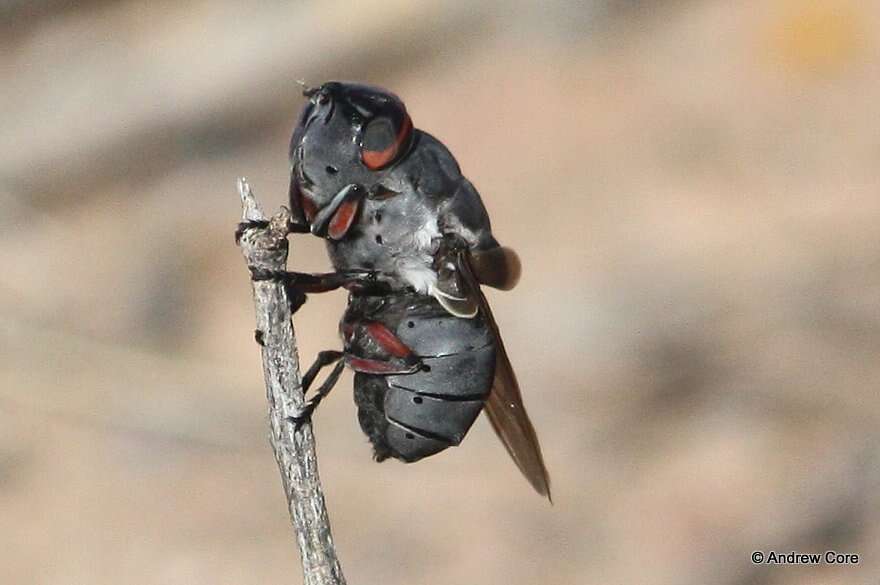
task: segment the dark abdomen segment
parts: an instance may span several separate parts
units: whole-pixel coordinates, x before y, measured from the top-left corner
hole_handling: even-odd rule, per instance
[[[461,442],[481,410],[491,388],[495,362],[495,345],[490,331],[481,318],[463,319],[449,315],[433,298],[410,294],[402,294],[364,302],[353,296],[343,322],[343,329],[365,322],[380,322],[392,332],[420,359],[421,368],[409,373],[379,374],[361,371],[355,375],[355,396],[360,424],[374,446],[376,458],[380,460],[390,457],[411,462],[436,453]],[[378,359],[376,346],[369,337],[355,334],[345,345],[348,357]]]

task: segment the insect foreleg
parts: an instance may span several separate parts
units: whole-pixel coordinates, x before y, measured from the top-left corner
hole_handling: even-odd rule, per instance
[[[377,279],[378,274],[375,272],[359,270],[324,273],[302,273],[298,272],[269,270],[258,268],[251,268],[252,280],[256,281],[273,280],[281,282],[288,286],[294,286],[305,293],[318,293],[332,291],[341,287],[352,288],[378,287],[383,285]]]
[[[259,268],[251,268],[252,280],[257,281],[274,280],[282,283],[286,289],[292,314],[294,313],[305,303],[307,294],[329,292],[343,287],[352,290],[381,292],[387,285],[377,280],[377,274],[369,271],[350,271],[323,273],[316,274],[287,271],[268,270]]]

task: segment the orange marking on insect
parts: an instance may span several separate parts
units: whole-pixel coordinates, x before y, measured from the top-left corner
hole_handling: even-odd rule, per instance
[[[357,211],[359,206],[359,199],[350,199],[340,204],[333,216],[328,227],[328,235],[335,240],[340,240],[347,232],[353,223]]]
[[[379,374],[402,373],[408,371],[391,362],[361,358],[349,357],[346,361],[350,368],[357,372],[366,373]]]
[[[393,356],[401,358],[405,358],[411,354],[411,349],[407,346],[393,333],[385,326],[378,322],[371,322],[367,324],[367,330],[369,334],[379,345],[383,349]]]
[[[377,170],[389,164],[397,155],[412,131],[412,124],[411,119],[407,113],[405,116],[401,128],[393,143],[388,147],[382,151],[366,150],[362,150],[362,160],[367,167],[371,170]]]
[[[306,218],[309,222],[313,221],[318,211],[316,206],[307,195],[300,190],[300,199],[302,208]]]

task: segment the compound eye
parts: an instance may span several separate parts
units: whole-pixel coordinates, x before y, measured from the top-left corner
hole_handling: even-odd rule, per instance
[[[401,118],[397,122],[388,116],[377,116],[368,122],[363,132],[361,140],[361,157],[364,164],[371,170],[379,170],[389,165],[405,152],[412,130],[412,124],[408,115],[404,111]]]
[[[386,150],[394,144],[398,132],[393,123],[388,117],[380,116],[372,119],[367,125],[364,132],[362,140],[362,145],[365,151],[369,151],[378,152]]]

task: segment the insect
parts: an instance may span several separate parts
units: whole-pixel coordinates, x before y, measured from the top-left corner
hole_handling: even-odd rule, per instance
[[[507,290],[516,285],[520,270],[517,254],[495,241],[482,200],[446,147],[432,135],[415,128],[401,99],[384,89],[351,83],[331,82],[303,92],[308,99],[292,135],[290,201],[294,230],[324,237],[335,272],[324,274],[285,273],[296,310],[308,294],[343,287],[349,290],[349,303],[340,324],[344,351],[324,351],[302,378],[306,390],[323,367],[337,364],[296,420],[305,420],[336,382],[345,364],[355,371],[354,391],[360,425],[371,442],[377,461],[391,457],[410,463],[460,443],[482,409],[522,473],[539,493],[549,498],[549,479],[535,431],[524,407],[520,390],[496,323],[480,285]]]

